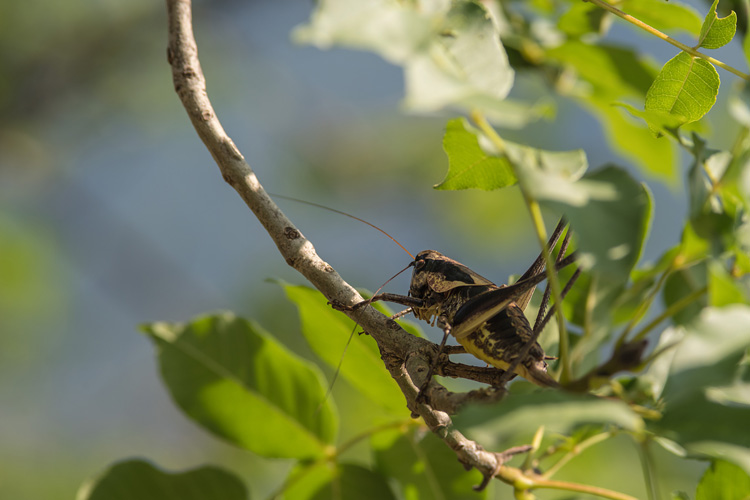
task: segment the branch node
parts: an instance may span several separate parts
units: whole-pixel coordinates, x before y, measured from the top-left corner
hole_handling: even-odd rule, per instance
[[[289,226],[288,226],[284,228],[284,234],[287,239],[292,240],[300,238],[301,235],[299,231],[293,227]]]

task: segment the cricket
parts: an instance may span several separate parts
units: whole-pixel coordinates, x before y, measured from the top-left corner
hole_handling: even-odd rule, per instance
[[[497,285],[464,265],[434,250],[424,250],[414,257],[397,240],[380,228],[355,216],[324,206],[288,197],[275,195],[279,197],[323,208],[352,218],[369,225],[387,236],[408,253],[413,260],[406,269],[413,268],[408,295],[389,293],[376,293],[373,297],[353,305],[331,303],[336,310],[351,310],[367,306],[376,301],[385,301],[407,306],[406,310],[394,315],[394,319],[409,313],[433,326],[437,325],[445,333],[420,392],[424,390],[431,379],[449,336],[453,336],[466,352],[491,366],[504,371],[503,384],[517,375],[539,386],[557,388],[560,384],[547,373],[547,362],[551,359],[537,341],[539,335],[553,315],[557,303],[545,314],[550,296],[550,288],[548,283],[533,328],[524,312],[530,302],[537,285],[546,279],[545,254],[541,253],[521,277],[513,285]],[[570,238],[568,229],[560,246],[555,263],[555,272],[575,262],[575,251],[565,256]],[[552,233],[546,246],[549,252],[553,252],[568,223],[562,218]],[[562,292],[563,297],[570,290],[580,271],[576,270],[566,284]],[[453,354],[462,352],[453,348]]]

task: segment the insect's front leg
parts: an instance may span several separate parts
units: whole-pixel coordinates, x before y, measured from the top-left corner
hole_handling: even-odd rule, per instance
[[[369,305],[373,302],[378,301],[383,301],[392,302],[412,308],[417,308],[424,307],[425,303],[423,299],[390,293],[382,293],[352,305],[348,305],[334,300],[328,303],[335,309],[341,311],[353,311],[365,306]]]
[[[420,386],[417,398],[417,403],[424,402],[427,389],[439,362],[440,356],[443,353],[447,339],[451,333],[452,328],[444,316],[440,316],[437,321],[437,325],[443,330],[444,335],[439,345],[435,356],[430,365],[428,372],[424,381]]]

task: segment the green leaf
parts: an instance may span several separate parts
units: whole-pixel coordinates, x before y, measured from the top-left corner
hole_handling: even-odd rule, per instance
[[[671,374],[664,391],[664,396],[668,402],[675,402],[696,392],[704,393],[704,387],[713,386],[723,386],[733,381],[738,369],[738,364],[743,358],[745,351],[750,344],[750,307],[742,305],[732,305],[720,309],[708,308],[704,309],[697,321],[684,327],[683,338],[677,348],[670,370]],[[750,435],[746,441],[750,442]]]
[[[298,467],[293,470],[287,482],[290,486],[285,491],[284,500],[345,500],[349,499],[376,500],[396,500],[384,476],[358,465],[352,464],[329,463],[327,462],[310,467],[306,465]]]
[[[697,11],[690,6],[671,1],[667,3],[660,0],[624,0],[621,5],[620,8],[632,16],[661,31],[685,31],[697,36],[701,30],[701,19]]]
[[[602,425],[612,425],[626,430],[637,431],[643,428],[643,420],[622,401],[605,399],[587,395],[580,395],[558,391],[539,391],[526,394],[510,394],[497,405],[476,405],[467,407],[453,419],[457,426],[470,432],[472,436],[485,447],[490,449],[502,446],[502,442],[513,437],[527,437],[532,435],[543,424],[547,432],[567,434],[580,427],[591,424]]]
[[[446,132],[443,139],[443,147],[449,159],[449,169],[444,180],[434,187],[438,189],[455,190],[473,188],[478,188],[490,190],[510,186],[517,182],[508,158],[493,156],[487,153],[480,147],[480,140],[488,141],[483,135],[462,118],[457,118],[449,121],[446,126]]]
[[[456,465],[456,454],[432,433],[425,433],[412,427],[406,434],[400,430],[377,433],[371,440],[376,466],[384,475],[397,481],[405,498],[412,500],[442,498],[448,498],[458,500],[479,500],[487,497],[486,491],[478,493],[471,488],[482,481],[482,475],[475,470],[468,471]]]
[[[404,398],[383,364],[377,345],[374,340],[365,335],[354,335],[348,348],[346,346],[354,330],[355,324],[343,314],[332,309],[327,303],[326,299],[316,290],[302,286],[285,285],[284,289],[288,297],[298,308],[303,334],[314,353],[334,370],[338,367],[342,356],[346,350],[340,370],[340,376],[371,400],[395,414],[404,414]]]
[[[733,11],[727,16],[723,18],[719,18],[716,11],[719,0],[714,0],[708,14],[707,14],[701,27],[698,46],[702,48],[715,49],[722,47],[731,41],[736,31],[737,17],[736,13]]]
[[[705,115],[711,108],[716,101],[720,83],[718,73],[711,63],[699,58],[694,57],[685,52],[681,52],[666,63],[646,94],[645,111],[661,111],[680,117],[683,124],[696,121]]]
[[[577,238],[580,255],[579,261],[585,266],[605,276],[607,281],[623,283],[628,280],[630,273],[640,256],[650,224],[652,209],[651,195],[645,186],[620,167],[610,165],[588,173],[578,181],[565,183],[558,179],[555,190],[552,186],[545,187],[540,180],[533,180],[531,194],[544,205],[566,215]]]
[[[664,403],[663,418],[651,424],[655,432],[665,435],[680,444],[692,453],[698,453],[719,458],[731,449],[734,456],[744,460],[743,466],[750,466],[750,435],[737,429],[744,429],[750,419],[750,404],[746,401],[718,397],[729,386],[733,386],[744,367],[739,364],[746,358],[746,353],[750,340],[750,307],[743,305],[733,305],[718,309],[706,308],[696,320],[685,326],[668,329],[665,333],[673,341],[680,341],[671,355],[670,373],[662,394]]]
[[[580,352],[596,354],[598,345],[612,332],[611,326],[618,319],[612,314],[617,302],[624,290],[633,268],[640,257],[652,216],[652,204],[650,192],[626,171],[617,166],[608,166],[588,173],[577,182],[556,182],[554,186],[545,187],[543,181],[532,178],[527,184],[533,187],[531,194],[544,206],[567,217],[577,242],[579,255],[578,262],[583,269],[588,270],[576,286],[579,292],[585,289],[586,293],[572,294],[568,301],[574,310],[574,315],[579,321],[586,320],[588,333],[578,348]]]
[[[631,115],[641,118],[648,124],[649,128],[657,137],[668,132],[673,129],[676,129],[683,124],[682,118],[664,111],[656,110],[640,110],[626,103],[615,103],[616,106],[624,107]]]
[[[689,444],[689,451],[698,456],[709,457],[733,463],[739,466],[746,472],[750,474],[750,448],[736,445],[727,442],[709,441],[704,441]]]
[[[397,2],[352,2],[348,0],[320,0],[317,4],[308,24],[297,27],[291,35],[295,42],[315,45],[322,49],[330,49],[334,44],[356,49],[373,51],[388,61],[395,64],[403,64],[423,47],[428,44],[435,33],[433,23],[437,22],[444,16],[446,6],[442,6],[443,11],[433,12],[418,11],[412,4]]]
[[[750,496],[750,475],[744,470],[736,465],[720,460],[713,462],[710,468],[705,472],[698,485],[696,492],[696,500],[747,500]]]
[[[154,323],[141,327],[156,344],[162,376],[175,402],[192,419],[202,427],[236,445],[267,457],[302,458],[321,457],[337,433],[337,418],[329,399],[319,408],[324,399],[326,385],[318,368],[287,350],[257,325],[227,313],[201,317],[186,324]]]
[[[558,24],[558,28],[564,33],[570,37],[579,37],[588,33],[601,33],[605,27],[603,22],[606,18],[606,11],[590,3],[574,2],[559,19]]]
[[[611,45],[593,45],[579,41],[569,40],[561,45],[548,50],[546,54],[548,58],[570,66],[578,73],[579,77],[591,85],[592,96],[607,100],[608,104],[625,96],[641,97],[645,94],[654,78],[655,72],[651,64],[645,61],[634,51]]]
[[[249,496],[244,484],[237,476],[223,469],[213,466],[205,466],[187,471],[174,473],[166,472],[143,460],[128,460],[116,464],[96,477],[83,484],[77,493],[76,500],[202,500],[209,499],[236,500],[247,500]]]
[[[748,304],[748,298],[745,293],[726,270],[725,264],[719,261],[713,260],[708,264],[708,280],[709,292],[708,290],[709,305],[713,307],[721,307],[732,304]]]
[[[335,44],[346,47],[368,50],[378,53],[387,60],[404,68],[406,93],[405,103],[410,109],[420,112],[432,112],[450,105],[459,105],[468,109],[477,105],[478,100],[504,100],[513,85],[514,74],[500,40],[498,27],[481,4],[474,2],[352,2],[348,0],[323,0],[318,2],[310,23],[296,29],[293,35],[296,41],[314,44],[321,48],[328,48]]]
[[[444,180],[435,188],[451,190],[474,188],[488,190],[509,186],[516,182],[513,168],[528,164],[543,174],[538,175],[551,190],[555,190],[554,185],[558,179],[572,179],[580,177],[587,167],[586,154],[581,150],[559,152],[542,150],[504,140],[504,153],[498,152],[486,137],[468,124],[464,118],[449,121],[444,141],[444,147],[449,158],[449,170]]]

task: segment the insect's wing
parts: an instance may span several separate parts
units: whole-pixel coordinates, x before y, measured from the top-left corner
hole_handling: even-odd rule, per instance
[[[519,282],[483,293],[467,301],[456,313],[453,319],[451,334],[458,339],[465,337],[503,310],[510,304],[524,298],[529,292],[533,292],[535,286],[545,278],[544,273]]]
[[[428,286],[434,291],[440,293],[446,292],[458,287],[473,286],[494,286],[494,283],[478,274],[462,264],[450,258],[440,255],[439,258],[432,258],[425,268]]]

